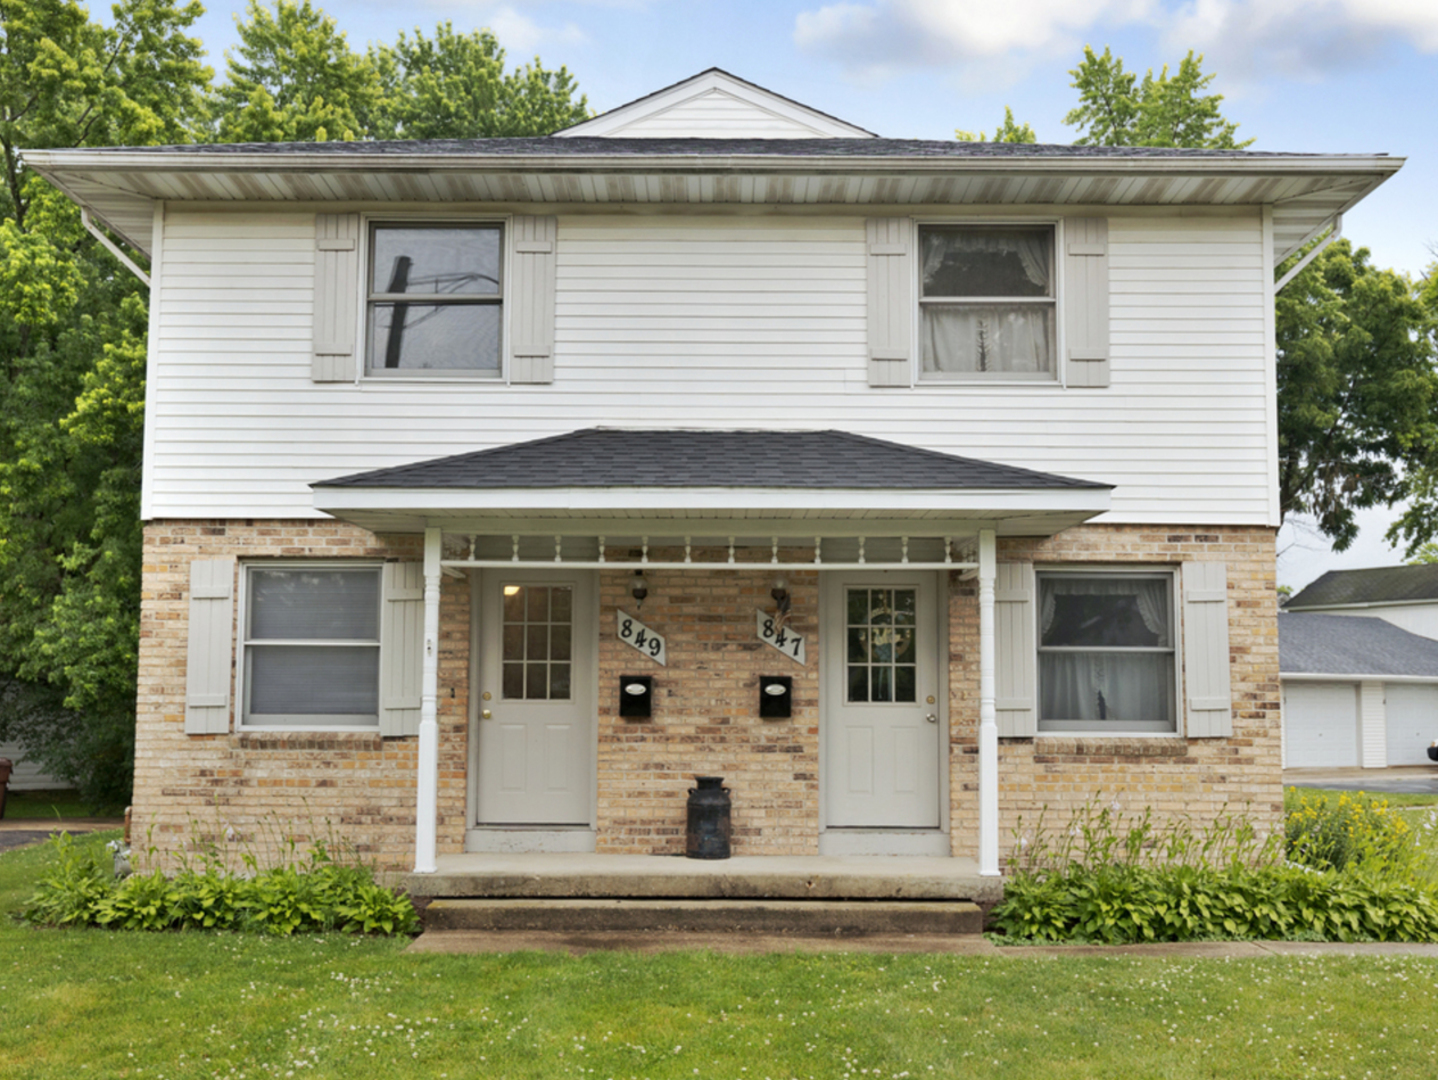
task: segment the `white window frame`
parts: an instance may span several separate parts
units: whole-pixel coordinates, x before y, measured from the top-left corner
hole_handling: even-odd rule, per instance
[[[360,214],[360,289],[357,336],[358,367],[362,384],[385,385],[408,381],[427,383],[450,381],[474,385],[504,386],[508,384],[511,367],[509,352],[511,337],[509,321],[511,306],[508,292],[509,272],[513,262],[513,232],[511,215],[458,216],[452,217],[436,216],[433,210]],[[448,228],[495,227],[500,228],[500,322],[499,369],[494,372],[456,369],[433,370],[399,369],[391,373],[371,370],[369,363],[369,310],[372,302],[382,302],[388,294],[372,293],[370,289],[374,230],[387,226]],[[404,294],[425,303],[425,294]]]
[[[1079,565],[1058,563],[1035,566],[1034,587],[1034,723],[1037,737],[1071,738],[1078,736],[1153,738],[1171,738],[1181,736],[1184,730],[1183,651],[1181,608],[1181,588],[1179,568],[1171,565]],[[1070,720],[1045,721],[1043,717],[1042,676],[1042,580],[1045,575],[1069,576],[1088,575],[1102,577],[1167,578],[1168,588],[1171,646],[1166,648],[1156,647],[1142,651],[1171,653],[1174,659],[1173,672],[1172,727],[1136,727],[1134,721],[1092,721]],[[1126,650],[1105,648],[1096,651],[1112,652]],[[1070,651],[1066,648],[1054,647],[1055,651]]]
[[[314,723],[315,714],[292,714],[293,723],[279,724],[247,723],[250,693],[250,682],[245,653],[246,647],[252,643],[249,632],[250,578],[252,570],[357,569],[372,569],[380,582],[377,619],[380,635],[373,643],[359,640],[305,641],[290,642],[259,639],[254,644],[292,644],[306,646],[357,646],[374,644],[377,678],[381,673],[382,624],[384,603],[383,560],[284,560],[267,559],[240,562],[237,616],[236,680],[237,686],[236,731],[297,732],[354,732],[380,734],[381,718],[377,710],[373,723],[359,722],[357,717],[337,716],[337,723]]]
[[[912,330],[913,386],[974,388],[991,386],[1045,388],[1064,387],[1066,378],[1063,306],[1064,302],[1064,222],[1060,216],[991,218],[967,216],[960,218],[917,218],[912,221],[911,248],[913,255],[914,316]],[[1052,376],[1023,376],[1010,373],[950,373],[926,376],[923,370],[923,346],[924,316],[922,234],[925,229],[951,227],[1032,227],[1047,226],[1054,232],[1052,257],[1054,330],[1054,371]],[[1043,298],[973,297],[973,303],[1042,302]],[[955,298],[932,298],[926,302],[937,305],[956,304]]]

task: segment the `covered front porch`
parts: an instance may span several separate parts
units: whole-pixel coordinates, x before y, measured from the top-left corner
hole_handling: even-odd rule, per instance
[[[996,623],[1002,618],[997,537],[1049,536],[1103,512],[1108,487],[830,432],[626,432],[597,430],[316,484],[316,508],[377,533],[423,533],[424,562],[411,585],[421,615],[414,892],[419,895],[489,895],[487,888],[603,888],[612,897],[648,888],[709,895],[803,895],[895,888],[914,858],[913,880],[971,899],[1000,874]],[[441,694],[441,599],[446,578],[464,586],[471,607],[464,855],[439,830]],[[683,792],[698,771],[736,775],[736,857],[718,865],[632,853],[682,850]],[[951,687],[950,594],[974,589],[976,670]],[[960,722],[976,743],[977,784],[950,785],[951,734]],[[789,687],[792,711],[773,717],[758,696],[773,676]],[[654,700],[637,712],[624,696],[638,689]],[[620,843],[621,826],[646,840]]]

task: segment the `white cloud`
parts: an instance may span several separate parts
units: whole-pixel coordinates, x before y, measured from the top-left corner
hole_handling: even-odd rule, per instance
[[[561,27],[542,26],[514,8],[503,5],[486,16],[483,23],[492,31],[509,56],[511,62],[522,63],[524,58],[532,57],[541,45],[566,44],[577,44],[586,40],[583,31],[573,23],[567,23]]]
[[[1310,75],[1367,62],[1386,46],[1405,43],[1425,52],[1438,51],[1438,3],[1433,0],[842,0],[797,15],[793,38],[801,49],[836,60],[853,74],[876,78],[913,66],[980,65],[987,68],[1053,56],[1071,57],[1086,40],[1101,45],[1102,33],[1142,24],[1157,32],[1167,53],[1180,56],[1191,48],[1209,55],[1208,70],[1223,70],[1226,78],[1249,78],[1274,69],[1290,75]]]

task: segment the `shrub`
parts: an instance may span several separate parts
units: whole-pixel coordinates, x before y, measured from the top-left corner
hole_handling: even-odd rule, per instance
[[[1285,790],[1285,824],[1287,857],[1294,862],[1321,870],[1361,869],[1374,874],[1406,879],[1415,875],[1424,859],[1424,851],[1407,822],[1383,800],[1358,793],[1341,792],[1333,799],[1303,793],[1291,788]]]
[[[280,935],[328,931],[393,934],[414,933],[419,927],[418,915],[408,898],[377,883],[370,867],[334,863],[323,845],[316,845],[304,861],[284,863],[244,875],[231,873],[214,862],[184,867],[171,877],[158,869],[116,880],[103,853],[77,844],[67,833],[55,836],[56,868],[42,880],[21,913],[29,923],[52,926],[83,925],[132,930],[211,929],[254,931]]]
[[[1246,817],[1225,813],[1201,831],[1184,817],[1158,828],[1148,811],[1128,819],[1117,809],[1091,803],[1077,813],[1064,833],[1054,835],[1040,822],[1032,834],[1021,834],[1003,900],[991,913],[991,928],[1017,939],[1117,944],[1246,938],[1275,939],[1410,941],[1438,941],[1438,889],[1381,861],[1385,852],[1406,859],[1412,838],[1395,848],[1391,838],[1402,835],[1381,815],[1353,814],[1369,826],[1355,826],[1354,856],[1340,869],[1304,865],[1284,860],[1290,833],[1261,837]]]

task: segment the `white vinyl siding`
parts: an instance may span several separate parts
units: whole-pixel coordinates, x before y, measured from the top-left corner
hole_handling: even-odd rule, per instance
[[[12,791],[41,790],[64,788],[65,784],[43,771],[38,762],[30,758],[22,744],[15,742],[0,743],[0,758],[9,759],[14,767],[7,787]]]
[[[161,308],[147,406],[152,452],[146,459],[145,513],[152,518],[312,517],[312,481],[602,425],[645,426],[837,428],[937,450],[1118,485],[1105,521],[1269,525],[1277,515],[1269,500],[1266,414],[1262,234],[1258,211],[1239,217],[1109,217],[1111,385],[1099,394],[1051,386],[928,386],[901,392],[873,390],[868,375],[865,219],[864,215],[564,215],[558,219],[553,384],[545,386],[406,380],[317,385],[310,380],[316,230],[313,212],[217,212],[170,204],[166,215]]]
[[[704,92],[647,116],[640,117],[607,133],[609,137],[632,138],[770,138],[803,139],[827,136],[816,128],[770,111],[757,104],[742,100],[721,90],[714,89]]]

